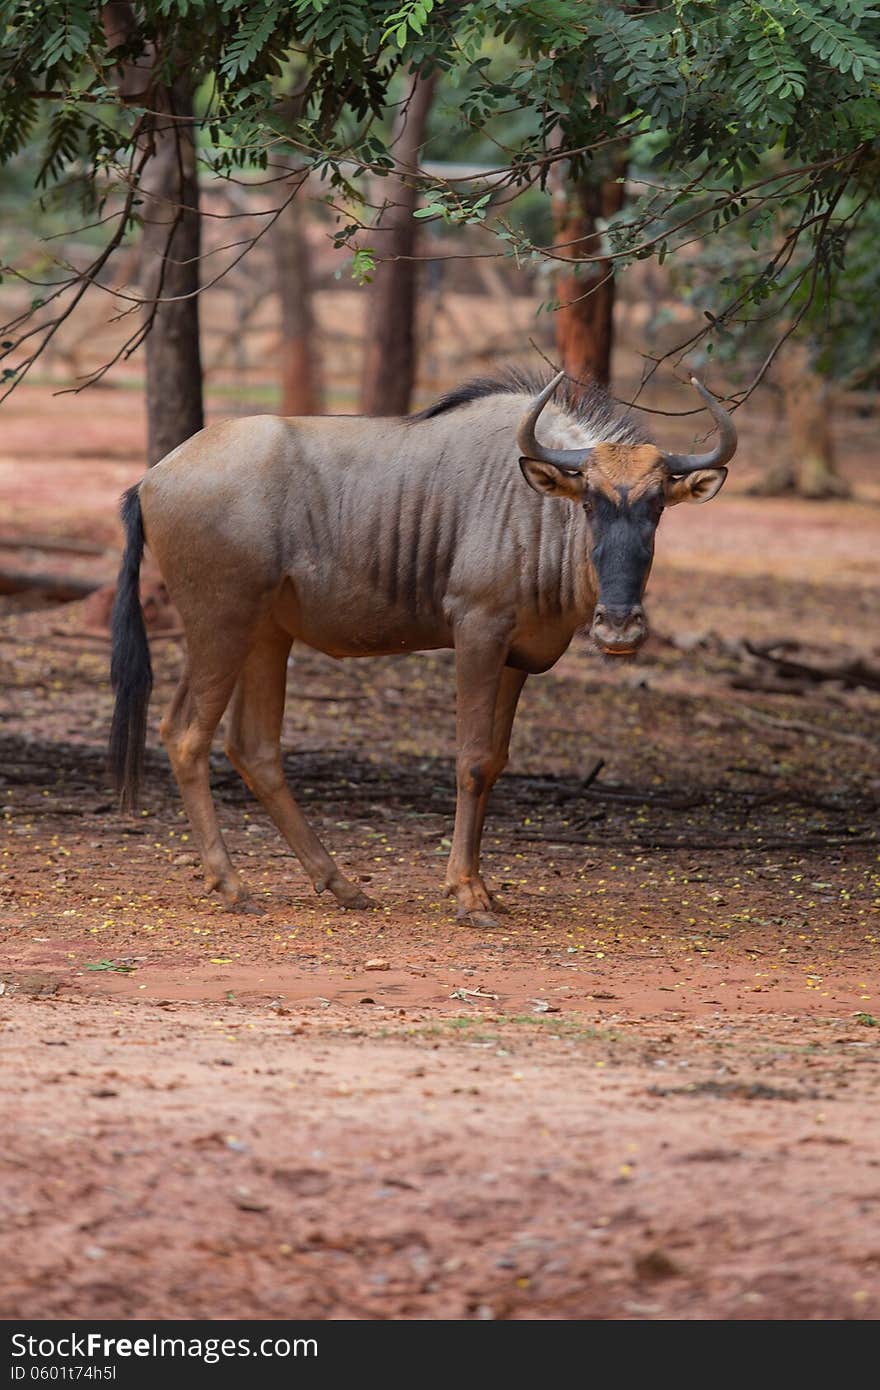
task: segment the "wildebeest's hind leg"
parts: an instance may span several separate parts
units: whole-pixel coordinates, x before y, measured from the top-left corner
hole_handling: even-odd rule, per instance
[[[268,616],[263,621],[255,644],[246,660],[232,698],[226,738],[226,753],[249,787],[259,799],[298,858],[318,892],[328,887],[343,907],[362,910],[376,905],[371,899],[347,879],[316,836],[291,793],[283,773],[280,737],[286,689],[286,670],[291,638]]]
[[[216,652],[212,662],[191,643],[189,659],[168,711],[161,723],[161,734],[182,796],[196,844],[201,856],[208,888],[218,890],[228,905],[241,910],[254,910],[230,859],[217,819],[209,782],[209,756],[214,734],[227,704],[240,668],[240,662],[231,661],[228,647],[222,657]]]

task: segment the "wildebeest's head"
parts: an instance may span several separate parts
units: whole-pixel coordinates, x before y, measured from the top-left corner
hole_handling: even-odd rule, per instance
[[[714,449],[704,454],[677,455],[660,451],[653,444],[598,443],[587,449],[553,449],[542,446],[534,436],[537,418],[565,375],[561,372],[534,398],[517,431],[521,470],[528,484],[541,495],[565,498],[584,508],[590,527],[590,563],[594,572],[597,598],[590,634],[601,651],[610,656],[633,656],[649,634],[642,601],[653,558],[655,534],[663,509],[681,502],[706,502],[716,495],[728,475],[725,465],[735,453],[737,437],[733,420],[697,380],[691,379],[716,421],[720,437]]]

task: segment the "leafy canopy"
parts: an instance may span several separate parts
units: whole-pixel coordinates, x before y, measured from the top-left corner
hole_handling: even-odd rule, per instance
[[[827,276],[845,255],[846,235],[827,253],[842,197],[850,208],[875,176],[880,117],[880,11],[865,0],[675,0],[668,3],[586,3],[582,0],[500,0],[496,3],[348,0],[155,0],[105,7],[91,0],[0,0],[0,165],[27,158],[36,189],[72,188],[86,208],[138,183],[138,151],[161,116],[158,93],[183,73],[203,86],[197,119],[200,159],[220,177],[269,169],[281,141],[354,200],[358,173],[388,174],[395,168],[385,121],[400,71],[440,69],[444,90],[454,92],[463,142],[491,130],[499,176],[494,191],[544,184],[553,161],[567,159],[571,178],[587,177],[597,151],[626,144],[643,154],[641,195],[610,230],[610,252],[620,260],[673,253],[697,231],[722,233],[731,220],[754,218],[765,206],[809,241]],[[482,221],[487,214],[486,184],[422,178],[427,214],[451,221]],[[502,220],[495,222],[500,254],[554,257],[552,248],[536,249]],[[125,39],[107,42],[106,11],[125,11],[128,26]],[[121,67],[145,73],[142,89],[120,91]],[[357,247],[362,223],[355,215],[336,238]],[[136,223],[137,198],[128,198],[117,215]],[[292,104],[289,91],[292,72],[304,74]],[[508,61],[493,62],[492,45],[503,45]]]

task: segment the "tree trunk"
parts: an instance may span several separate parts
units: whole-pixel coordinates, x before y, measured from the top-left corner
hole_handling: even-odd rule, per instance
[[[148,461],[151,466],[204,426],[198,307],[200,236],[199,195],[192,124],[192,93],[189,78],[179,78],[170,91],[158,94],[166,114],[157,116],[153,142],[154,150],[140,183],[145,193],[143,208],[142,283],[147,317],[155,315],[146,340],[146,393],[148,424]]]
[[[154,82],[156,52],[147,50],[136,62],[125,63],[117,69],[120,95],[141,98],[153,115],[151,128],[144,131],[142,148],[151,151],[139,183],[142,194],[141,290],[145,300],[146,351],[147,455],[150,466],[204,426],[198,307],[200,236],[199,195],[195,155],[191,78],[180,63],[182,74],[169,89]],[[136,24],[130,0],[112,0],[102,8],[102,20],[109,49],[124,44]]]
[[[301,188],[277,219],[270,233],[281,309],[281,345],[280,349],[281,411],[283,415],[310,415],[320,413],[322,407],[320,375],[311,294],[309,249],[305,235],[302,201],[303,192]]]
[[[786,436],[782,458],[771,458],[764,476],[750,490],[755,494],[769,496],[791,493],[817,500],[851,495],[849,485],[837,472],[831,431],[832,393],[829,381],[814,370],[809,345],[790,340],[781,353],[779,375],[783,393]]]
[[[609,384],[614,335],[615,284],[613,262],[603,259],[586,263],[578,271],[577,262],[602,252],[602,235],[597,226],[597,220],[610,218],[622,208],[625,190],[622,180],[627,166],[627,157],[617,158],[611,169],[602,170],[597,164],[591,175],[575,183],[567,182],[561,168],[552,197],[555,244],[561,246],[558,254],[573,263],[571,269],[560,265],[556,272],[556,298],[562,306],[555,311],[556,344],[560,363],[570,377],[584,382],[594,381],[605,387]]]
[[[404,177],[385,180],[392,188],[393,205],[384,208],[372,238],[379,258],[367,305],[366,338],[360,407],[366,416],[405,415],[409,410],[416,369],[415,313],[416,301],[416,263],[411,258],[416,248],[417,223],[413,216],[417,203],[416,188]],[[393,131],[393,151],[403,170],[416,170],[435,84],[434,74],[424,79],[415,75]]]

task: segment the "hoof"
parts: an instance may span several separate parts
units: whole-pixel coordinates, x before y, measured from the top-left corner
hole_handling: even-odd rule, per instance
[[[483,910],[476,910],[468,911],[460,908],[455,916],[458,923],[479,929],[486,928],[494,928],[499,926],[497,918],[490,912]]]
[[[456,897],[456,919],[458,923],[478,928],[492,928],[500,926],[495,914],[506,914],[508,910],[488,889],[482,879],[478,876],[469,880],[449,883],[445,885],[445,895]]]
[[[344,910],[374,910],[380,907],[379,902],[371,898],[361,890],[355,890],[351,893],[337,898]]]
[[[370,910],[378,908],[379,904],[347,879],[341,876],[333,881],[325,881],[315,884],[316,892],[320,893],[328,889],[332,892],[338,903],[346,910]]]

